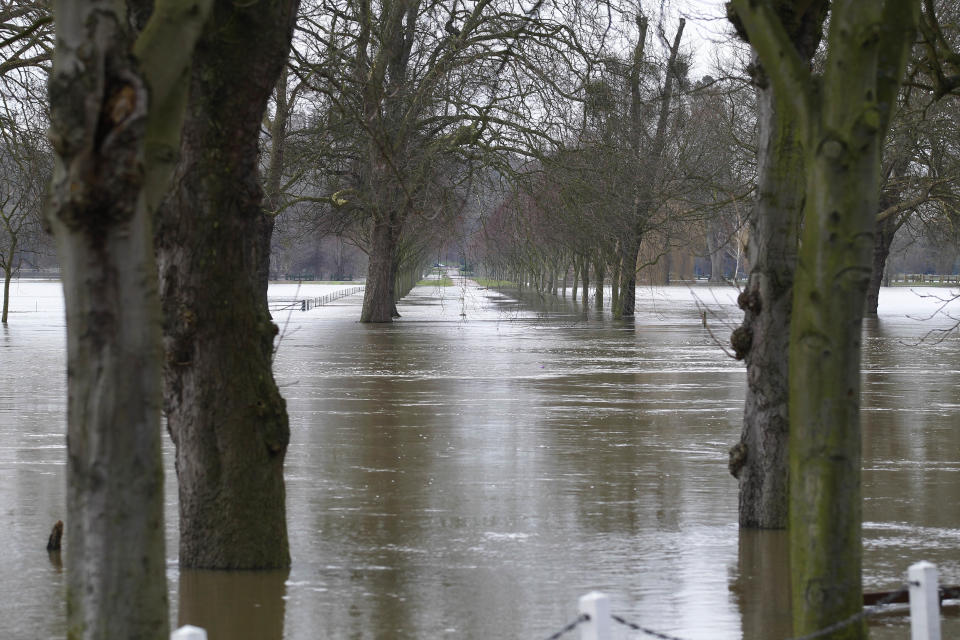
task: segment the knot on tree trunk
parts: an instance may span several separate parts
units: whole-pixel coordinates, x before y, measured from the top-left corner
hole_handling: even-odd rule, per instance
[[[48,539],[47,548],[48,551],[57,551],[61,550],[61,547],[63,531],[64,526],[62,521],[58,520],[53,527],[53,528]]]
[[[728,469],[731,475],[738,479],[743,468],[746,464],[748,456],[747,446],[741,441],[729,449]]]
[[[755,314],[758,314],[762,308],[762,300],[758,291],[754,290],[745,290],[738,295],[737,304],[740,309],[746,311],[750,311]]]
[[[753,333],[749,327],[745,326],[740,326],[732,332],[730,341],[734,351],[735,358],[738,360],[743,360],[751,349]]]

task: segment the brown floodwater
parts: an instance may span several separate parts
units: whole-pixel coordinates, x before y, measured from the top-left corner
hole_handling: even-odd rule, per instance
[[[169,441],[165,439],[169,586],[173,623],[206,626],[212,639],[545,638],[575,617],[577,597],[595,588],[611,594],[613,612],[646,627],[690,640],[779,640],[790,636],[786,535],[776,532],[737,532],[737,484],[726,472],[726,451],[740,433],[744,370],[719,347],[739,317],[732,288],[639,289],[637,321],[625,324],[564,301],[548,304],[465,286],[419,287],[399,305],[403,318],[388,326],[360,325],[358,295],[308,312],[281,312],[276,371],[291,414],[292,438],[286,464],[288,514],[293,565],[289,572],[229,573],[178,570],[176,559],[176,495]],[[939,564],[943,582],[960,584],[960,342],[954,333],[937,340],[927,332],[953,323],[946,317],[924,320],[935,302],[904,289],[883,290],[880,319],[866,323],[864,339],[864,583],[869,591],[899,587],[910,564],[923,558]],[[64,638],[62,564],[43,549],[51,525],[64,516],[64,322],[57,283],[16,283],[10,326],[0,329],[0,600],[0,638]],[[896,611],[874,621],[871,637],[882,640],[907,637],[907,618]],[[955,614],[944,618],[944,638],[960,637],[960,621]],[[272,297],[290,297],[289,287],[271,287]],[[708,309],[709,329],[701,327],[701,307]],[[307,288],[292,295],[323,295]]]

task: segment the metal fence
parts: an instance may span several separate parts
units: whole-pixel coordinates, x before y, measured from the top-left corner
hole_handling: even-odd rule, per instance
[[[323,306],[341,298],[353,295],[364,290],[364,285],[334,291],[319,297],[283,299],[275,299],[269,302],[268,306],[271,311],[297,310],[302,311],[308,311],[319,306]]]

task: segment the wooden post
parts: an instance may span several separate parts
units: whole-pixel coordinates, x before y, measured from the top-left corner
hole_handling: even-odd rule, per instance
[[[190,625],[186,625],[179,628],[171,634],[171,640],[207,640],[207,634],[204,629]]]
[[[588,615],[590,619],[580,625],[581,631],[581,640],[610,640],[612,636],[609,597],[601,592],[593,591],[581,597],[578,604],[579,613]]]
[[[910,584],[909,589],[910,599],[911,640],[941,640],[939,600],[937,568],[932,563],[921,561],[911,566],[908,573]]]

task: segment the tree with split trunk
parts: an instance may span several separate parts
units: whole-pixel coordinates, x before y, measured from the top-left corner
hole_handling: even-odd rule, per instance
[[[163,517],[163,477],[161,461],[161,321],[153,247],[153,214],[167,188],[177,153],[193,48],[206,21],[209,0],[156,0],[151,21],[137,34],[132,17],[143,4],[80,0],[55,0],[56,49],[49,87],[51,138],[55,159],[47,219],[55,238],[62,269],[67,319],[68,384],[66,582],[69,638],[169,638]]]
[[[801,214],[806,189],[804,143],[799,116],[789,95],[776,90],[769,74],[781,72],[777,69],[768,70],[762,59],[754,58],[751,69],[756,88],[759,126],[757,196],[748,217],[748,256],[750,272],[748,282],[737,301],[745,317],[730,339],[737,358],[746,361],[747,387],[741,439],[730,451],[730,472],[739,480],[739,524],[746,528],[786,528],[788,521],[789,360],[788,355],[794,278]],[[769,5],[782,25],[794,53],[808,66],[820,42],[829,2],[822,0],[801,7],[791,0],[783,0]],[[744,35],[735,13],[730,13],[736,27]]]
[[[871,269],[880,176],[880,154],[905,69],[919,11],[919,0],[836,0],[832,3],[823,75],[815,75],[798,52],[772,1],[735,0],[731,3],[777,95],[791,103],[803,147],[805,187],[804,222],[794,284],[789,353],[789,515],[794,631],[798,636],[821,629],[862,611],[860,372],[861,332],[865,295]],[[832,638],[857,639],[866,637],[865,623],[859,620],[832,634]]]
[[[288,54],[298,0],[273,0],[239,4],[230,0],[215,0],[210,19],[197,44],[190,79],[190,91],[173,188],[159,211],[156,240],[163,310],[165,406],[168,429],[175,446],[179,495],[180,563],[181,567],[219,569],[288,568],[290,561],[285,511],[283,463],[290,435],[286,406],[272,374],[273,339],[277,332],[267,306],[269,251],[273,222],[270,203],[265,202],[259,171],[260,124]]]

